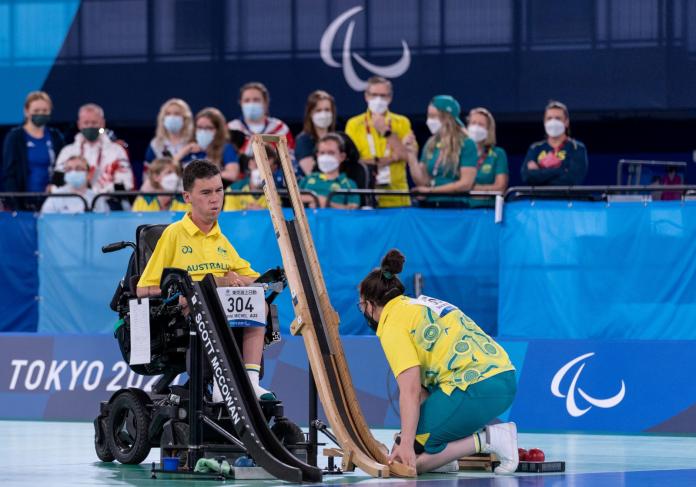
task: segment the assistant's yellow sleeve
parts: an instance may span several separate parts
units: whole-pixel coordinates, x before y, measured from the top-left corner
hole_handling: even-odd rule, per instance
[[[420,362],[415,348],[410,336],[409,330],[397,324],[383,323],[384,329],[380,337],[380,339],[386,358],[396,378],[400,373],[414,366],[420,366]]]
[[[159,286],[163,269],[171,266],[170,264],[173,260],[173,253],[174,246],[172,241],[171,234],[168,227],[163,233],[156,246],[155,249],[144,270],[136,287]]]

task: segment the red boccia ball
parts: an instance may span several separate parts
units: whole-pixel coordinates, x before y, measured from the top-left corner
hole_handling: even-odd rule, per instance
[[[519,460],[522,461],[527,461],[527,457],[528,453],[527,450],[522,448],[518,448],[518,452]]]
[[[526,456],[526,460],[532,462],[543,462],[545,459],[545,455],[543,451],[539,449],[533,448],[528,451]]]

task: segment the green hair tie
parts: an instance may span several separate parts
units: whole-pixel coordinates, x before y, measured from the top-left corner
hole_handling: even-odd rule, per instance
[[[388,271],[384,270],[382,270],[382,274],[385,279],[390,280],[394,277],[394,274]]]

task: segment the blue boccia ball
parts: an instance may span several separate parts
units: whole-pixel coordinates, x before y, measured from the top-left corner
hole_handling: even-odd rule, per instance
[[[252,458],[251,458],[247,456],[241,456],[243,457],[238,457],[234,462],[234,466],[237,467],[254,467],[255,463]]]

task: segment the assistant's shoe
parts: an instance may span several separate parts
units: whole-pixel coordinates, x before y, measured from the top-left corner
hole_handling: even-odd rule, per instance
[[[497,474],[508,475],[514,474],[518,466],[519,461],[516,424],[513,422],[490,425],[486,427],[484,453],[495,453],[500,461],[500,465],[493,471]]]

